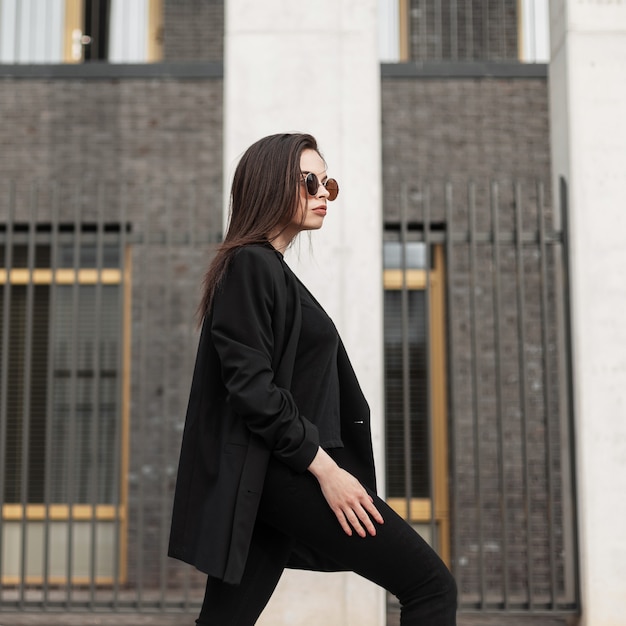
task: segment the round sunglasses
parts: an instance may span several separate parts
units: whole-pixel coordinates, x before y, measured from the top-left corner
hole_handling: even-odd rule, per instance
[[[320,184],[328,191],[329,195],[328,200],[332,201],[336,199],[339,192],[339,186],[336,180],[332,178],[330,178],[323,182],[320,182],[316,174],[309,172],[303,172],[303,181],[306,187],[307,193],[311,196],[316,196],[318,192]]]

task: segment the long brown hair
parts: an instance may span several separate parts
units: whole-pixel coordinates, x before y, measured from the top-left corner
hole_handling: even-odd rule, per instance
[[[209,310],[216,291],[224,277],[233,253],[244,245],[267,242],[270,235],[286,227],[293,218],[299,206],[299,186],[301,178],[300,158],[303,151],[309,148],[319,153],[315,138],[309,134],[295,133],[284,133],[265,137],[252,144],[243,155],[235,171],[230,194],[228,231],[205,275],[203,295],[198,311],[200,320]]]

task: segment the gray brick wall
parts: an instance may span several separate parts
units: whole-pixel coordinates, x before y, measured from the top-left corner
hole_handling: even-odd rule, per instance
[[[91,178],[118,185],[122,182],[142,183],[152,179],[178,181],[200,180],[221,188],[222,80],[204,81],[166,79],[124,80],[33,80],[4,78],[0,90],[0,107],[3,122],[0,126],[0,170],[4,179],[11,178],[18,181],[47,180],[71,184]],[[221,203],[213,194],[213,203]]]

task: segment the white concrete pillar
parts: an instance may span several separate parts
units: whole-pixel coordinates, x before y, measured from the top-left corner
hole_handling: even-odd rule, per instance
[[[555,204],[559,177],[564,176],[569,186],[576,426],[583,624],[587,626],[623,626],[626,622],[626,535],[624,531],[626,509],[626,264],[626,0],[554,0],[551,4],[551,47],[550,86]]]
[[[225,46],[224,154],[225,186],[228,190],[236,162],[245,148],[260,137],[277,132],[302,131],[315,135],[328,164],[329,175],[338,179],[341,190],[338,200],[330,204],[323,230],[312,234],[312,254],[306,235],[286,258],[328,311],[340,331],[372,409],[374,424],[374,444],[381,484],[382,480],[383,381],[382,332],[382,252],[380,110],[380,77],[377,40],[377,0],[310,0],[301,3],[290,0],[230,0],[226,1]],[[259,624],[272,625],[374,626],[384,624],[384,593],[353,574],[327,574],[287,571]]]

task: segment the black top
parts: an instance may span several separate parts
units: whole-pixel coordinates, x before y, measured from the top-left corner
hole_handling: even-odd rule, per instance
[[[300,412],[318,427],[320,446],[324,448],[332,448],[343,447],[340,426],[340,400],[339,379],[337,365],[337,354],[339,342],[339,335],[331,319],[299,280],[298,284],[302,315],[302,324],[297,346],[292,382],[292,394]]]

